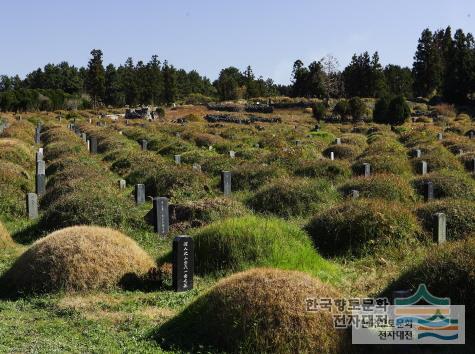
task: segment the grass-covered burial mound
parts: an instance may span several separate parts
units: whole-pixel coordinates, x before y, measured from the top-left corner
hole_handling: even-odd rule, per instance
[[[250,216],[246,216],[216,222],[198,230],[194,236],[195,244],[195,270],[200,274],[236,272],[252,267],[261,266],[306,271],[325,279],[336,277],[337,271],[336,266],[323,259],[315,250],[309,237],[298,227],[279,219]]]
[[[168,347],[179,348],[185,351],[207,350],[234,353],[345,353],[345,332],[334,329],[332,315],[329,311],[306,312],[306,298],[338,298],[337,290],[302,272],[260,268],[236,274],[222,280],[207,293],[188,306],[182,313],[165,324],[154,334],[157,341]]]
[[[475,302],[472,300],[475,293],[475,238],[472,237],[465,240],[455,242],[436,247],[428,253],[428,257],[416,264],[386,289],[385,293],[389,294],[394,290],[407,289],[415,291],[419,284],[425,284],[431,293],[439,297],[450,297],[452,305],[466,305],[466,316],[471,320],[466,323],[474,328],[473,318],[475,320]]]
[[[414,215],[400,204],[376,199],[360,199],[345,202],[316,215],[307,226],[307,230],[311,236],[318,250],[327,255],[346,255],[363,256],[383,247],[398,244],[406,246],[421,232],[420,227]]]
[[[154,266],[154,262],[147,253],[140,248],[133,240],[117,231],[105,228],[85,226],[76,226],[57,231],[37,241],[24,253],[20,257],[4,275],[1,280],[2,288],[6,290],[6,294],[36,293],[51,292],[60,290],[69,291],[78,291],[113,288],[119,285],[134,286],[138,285],[142,277]]]

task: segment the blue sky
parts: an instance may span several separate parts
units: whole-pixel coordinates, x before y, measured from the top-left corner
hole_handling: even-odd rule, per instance
[[[255,74],[273,78],[277,83],[289,83],[292,63],[301,58],[305,64],[329,54],[338,58],[342,69],[349,61],[353,53],[378,50],[383,64],[411,65],[418,38],[424,28],[438,29],[448,25],[475,33],[475,1],[471,0],[391,0],[330,1],[308,0],[280,1],[276,0],[243,0],[236,2],[211,0],[187,1],[131,0],[83,0],[79,1],[55,0],[5,0],[0,7],[0,29],[2,45],[0,56],[0,74],[25,74],[49,62],[56,63],[65,60],[77,66],[86,66],[91,48],[103,49],[105,63],[122,64],[128,56],[146,61],[154,54],[178,67],[188,70],[195,69],[212,79],[216,78],[223,67],[232,65],[242,69],[251,64]]]

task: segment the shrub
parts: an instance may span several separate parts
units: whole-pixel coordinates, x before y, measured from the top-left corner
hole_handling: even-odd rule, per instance
[[[473,302],[473,295],[475,292],[475,238],[470,239],[459,241],[444,245],[444,247],[435,247],[429,251],[426,258],[414,265],[384,291],[384,294],[391,294],[393,290],[408,289],[414,292],[420,284],[425,284],[430,292],[438,297],[449,297],[453,305],[465,305],[467,324],[473,330],[473,319],[475,319],[475,302]]]
[[[323,151],[323,155],[327,157],[330,157],[332,151],[334,154],[335,159],[346,159],[351,160],[357,157],[362,151],[362,149],[355,145],[345,144],[341,144],[337,145],[335,144],[327,148]]]
[[[274,178],[279,177],[285,174],[285,173],[282,169],[278,167],[265,164],[253,163],[246,163],[241,165],[234,167],[231,172],[232,172],[233,183],[232,188],[237,191],[240,190],[255,190],[259,188],[267,182]]]
[[[313,239],[318,250],[327,255],[347,255],[362,256],[376,251],[387,246],[393,246],[393,242],[402,242],[409,243],[420,233],[420,228],[414,216],[406,209],[394,202],[390,203],[375,199],[371,200],[359,199],[344,202],[315,216],[307,226],[307,230]]]
[[[410,203],[415,201],[415,194],[410,184],[402,177],[395,175],[378,174],[380,175],[374,175],[368,178],[354,178],[338,188],[344,195],[348,195],[353,190],[358,190],[361,197],[368,198],[384,199],[388,201],[392,201],[404,203]]]
[[[404,123],[406,119],[410,117],[411,111],[404,97],[402,96],[398,96],[393,98],[389,104],[388,109],[388,119],[387,123],[394,125],[400,125]]]
[[[306,312],[304,304],[310,293],[317,298],[339,298],[338,292],[328,285],[303,273],[263,268],[250,270],[222,280],[207,293],[196,300],[181,313],[158,329],[154,335],[157,341],[164,343],[166,348],[177,347],[186,352],[204,351],[208,352],[255,353],[273,352],[278,353],[343,353],[348,349],[347,338],[344,331],[335,330],[331,313],[327,311]]]
[[[354,121],[358,121],[362,119],[366,113],[367,109],[366,105],[362,99],[358,97],[354,97],[349,100],[349,111]]]
[[[1,280],[5,287],[7,293],[15,294],[52,292],[60,290],[71,291],[78,291],[113,288],[119,285],[133,285],[130,283],[139,283],[154,265],[153,260],[131,239],[117,231],[109,229],[94,227],[81,226],[60,230],[34,243],[13,265],[4,275]]]
[[[271,213],[282,217],[301,216],[316,212],[326,206],[335,202],[339,199],[339,194],[329,181],[323,180],[296,179],[282,178],[263,186],[248,201],[249,206],[256,211],[263,213]]]
[[[475,181],[463,172],[443,170],[442,171],[419,177],[413,180],[414,189],[415,188],[421,196],[424,192],[424,184],[430,180],[433,184],[435,198],[445,198],[466,199],[475,201]]]
[[[348,116],[351,115],[351,111],[349,103],[347,100],[343,99],[338,101],[335,106],[333,112],[338,115],[342,118],[344,119]]]
[[[428,233],[432,233],[433,223],[433,214],[440,212],[445,213],[447,217],[447,240],[456,240],[464,238],[470,235],[475,229],[475,202],[473,201],[450,199],[446,199],[444,200],[434,201],[421,206],[416,210],[416,214],[421,221],[425,229]]]
[[[326,159],[322,159],[320,160],[306,160],[301,162],[296,168],[294,172],[297,175],[303,177],[318,178],[322,178],[327,179],[335,183],[344,180],[348,179],[351,175],[351,170],[348,163],[345,161],[339,161],[335,160],[333,161]]]
[[[198,274],[219,274],[225,272],[234,272],[253,267],[262,266],[267,266],[285,269],[292,269],[306,271],[325,279],[329,279],[336,276],[336,267],[323,259],[316,253],[308,236],[296,226],[279,219],[250,216],[228,219],[216,222],[197,230],[194,236],[195,244],[195,268]]]
[[[320,103],[316,103],[312,108],[312,111],[313,117],[319,121],[324,119],[325,118],[327,109],[323,103],[319,102]]]
[[[387,97],[381,97],[376,103],[373,112],[373,120],[375,123],[386,124],[388,123],[388,112],[390,101]]]

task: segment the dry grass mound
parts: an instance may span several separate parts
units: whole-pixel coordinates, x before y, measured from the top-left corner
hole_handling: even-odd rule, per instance
[[[196,300],[179,315],[163,325],[155,334],[155,338],[167,347],[178,347],[185,351],[206,350],[234,353],[332,353],[345,352],[345,332],[334,329],[331,313],[327,311],[307,312],[305,306],[307,298],[338,298],[338,292],[331,287],[304,273],[293,271],[287,271],[265,268],[259,268],[236,274],[222,280],[207,293]]]
[[[13,241],[8,231],[2,223],[0,221],[0,249],[4,249],[12,246],[13,245]]]
[[[76,226],[57,231],[37,241],[23,254],[19,258],[0,280],[8,295],[13,295],[50,292],[61,290],[68,291],[80,291],[112,288],[118,286],[138,286],[150,269],[155,266],[154,262],[148,254],[144,251],[130,238],[117,231],[105,228],[85,226]]]

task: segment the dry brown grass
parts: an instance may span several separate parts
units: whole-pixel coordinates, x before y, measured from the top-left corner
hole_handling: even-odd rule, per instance
[[[21,141],[16,139],[5,138],[0,140],[0,159],[6,160],[20,165],[25,168],[29,168],[33,166],[35,161],[35,157],[33,149]]]
[[[275,353],[334,353],[345,352],[346,343],[346,333],[337,331],[333,325],[332,313],[326,311],[306,312],[306,298],[338,298],[339,294],[335,289],[304,273],[266,268],[259,268],[236,274],[222,280],[206,294],[198,299],[180,315],[163,326],[157,334],[157,338],[164,338],[173,341],[185,340],[190,334],[204,344],[220,351],[232,352]],[[188,350],[193,349],[193,343],[181,343]]]
[[[144,251],[131,239],[117,231],[105,228],[85,226],[76,226],[57,231],[36,242],[21,256],[4,276],[3,281],[8,290],[13,293],[32,293],[62,290],[69,291],[77,291],[112,288],[121,285],[135,285],[155,264],[148,254]]]
[[[2,223],[0,221],[0,249],[4,249],[13,246],[13,241],[8,231]]]
[[[58,309],[62,311],[73,311],[82,315],[85,319],[94,321],[101,320],[106,320],[115,324],[127,321],[132,317],[143,317],[153,322],[160,323],[176,315],[176,311],[168,308],[158,308],[155,306],[148,306],[144,305],[136,308],[131,308],[126,305],[130,300],[130,296],[119,294],[96,293],[86,294],[79,294],[75,293],[65,295],[57,304]],[[133,297],[137,300],[141,300],[140,299]]]

